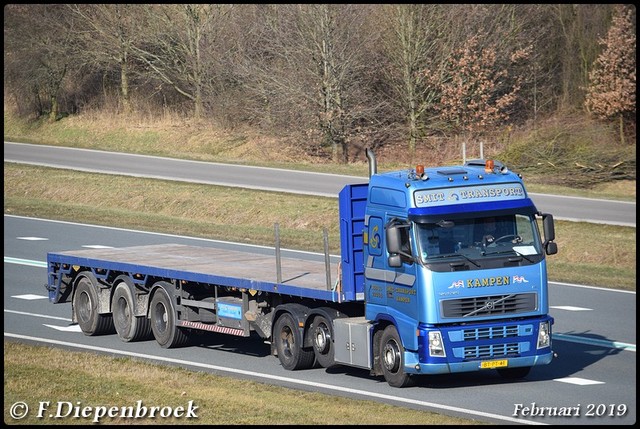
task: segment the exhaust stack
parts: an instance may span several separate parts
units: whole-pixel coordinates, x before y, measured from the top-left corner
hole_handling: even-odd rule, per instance
[[[366,156],[369,162],[369,177],[377,173],[377,163],[374,152],[368,148],[366,150]]]

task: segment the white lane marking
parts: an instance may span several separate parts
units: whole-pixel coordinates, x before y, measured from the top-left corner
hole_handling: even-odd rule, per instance
[[[6,313],[11,313],[15,314],[26,315],[36,317],[46,318],[50,319],[59,320],[70,322],[72,322],[72,320],[68,318],[59,317],[55,316],[45,315],[19,311],[4,309],[5,314]]]
[[[109,249],[113,248],[113,246],[95,245],[82,245],[81,247],[85,248],[102,249]]]
[[[4,258],[4,262],[7,263],[22,265],[38,267],[47,267],[47,263],[38,261],[21,259],[19,258],[14,258],[5,256]]]
[[[620,349],[636,352],[636,345],[634,344],[605,340],[596,339],[573,335],[557,333],[553,333],[551,337],[555,340],[559,340],[590,345],[594,345],[600,347]]]
[[[48,299],[48,297],[47,296],[32,294],[24,294],[22,295],[18,295],[10,296],[13,298],[27,300],[33,300],[44,299]]]
[[[570,306],[550,306],[550,308],[555,309],[565,310],[570,311],[591,311],[594,309],[580,307]]]
[[[59,326],[46,324],[42,324],[45,326],[59,331],[68,332],[82,332],[81,329],[78,324],[66,326]]]
[[[30,241],[46,241],[50,240],[48,238],[40,237],[16,237],[16,239]]]
[[[555,379],[553,380],[561,382],[583,386],[591,385],[604,384],[606,383],[603,382],[592,380],[576,377],[567,377],[563,378]]]
[[[215,365],[151,355],[100,347],[36,337],[32,337],[4,332],[4,336],[14,338],[78,348],[145,359],[155,361],[168,362],[181,365],[185,365],[228,373],[234,373],[261,379],[273,380],[293,384],[301,385],[352,394],[381,399],[388,401],[425,407],[433,409],[445,410],[515,423],[535,425],[547,425],[544,423],[531,421],[479,411],[418,400],[404,398],[394,395],[381,394],[367,391],[321,383],[308,381],[238,369],[223,367]]]
[[[627,290],[621,289],[616,289],[601,287],[584,285],[568,283],[559,282],[553,281],[549,281],[549,285],[554,285],[574,287],[582,288],[586,289],[599,290],[609,292],[615,292],[632,294],[636,294],[636,291]]]

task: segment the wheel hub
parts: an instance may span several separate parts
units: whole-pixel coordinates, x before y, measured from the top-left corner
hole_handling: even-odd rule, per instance
[[[330,333],[324,324],[320,326],[316,327],[315,331],[314,340],[314,345],[317,351],[321,353],[325,353],[328,351],[330,340]]]
[[[397,371],[399,367],[400,361],[400,351],[397,343],[393,342],[389,342],[384,346],[383,361],[385,367],[388,371],[393,372]]]

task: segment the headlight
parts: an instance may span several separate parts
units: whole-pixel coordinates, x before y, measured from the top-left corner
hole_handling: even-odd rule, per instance
[[[538,335],[537,346],[538,349],[549,347],[551,343],[551,339],[550,326],[548,321],[540,323]]]
[[[429,338],[429,356],[434,357],[445,357],[446,355],[442,339],[441,333],[438,331],[429,331],[428,340]]]

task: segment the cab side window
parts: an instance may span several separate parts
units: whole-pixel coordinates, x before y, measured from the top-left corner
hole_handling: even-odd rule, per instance
[[[402,262],[410,264],[413,262],[411,246],[410,237],[410,228],[406,227],[401,229],[401,247],[403,252],[401,255]]]

